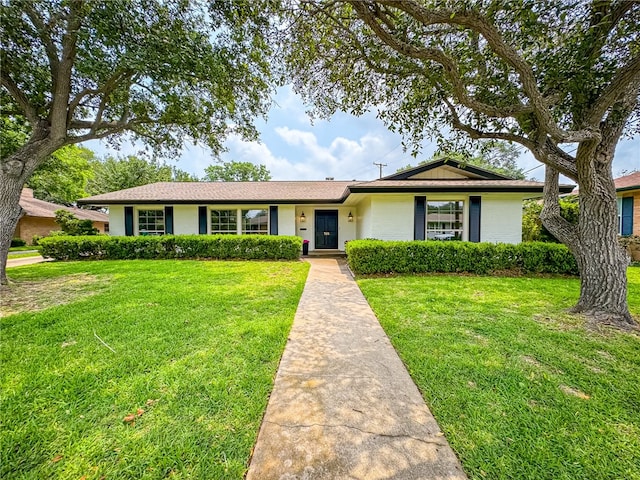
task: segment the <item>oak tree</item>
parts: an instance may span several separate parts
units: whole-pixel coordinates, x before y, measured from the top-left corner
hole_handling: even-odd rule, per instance
[[[141,142],[156,152],[173,153],[187,140],[206,143],[217,154],[226,135],[236,133],[246,138],[256,138],[253,119],[267,111],[271,89],[270,63],[271,45],[264,36],[273,23],[270,11],[273,1],[228,0],[204,2],[193,0],[4,0],[0,5],[0,81],[1,119],[24,121],[28,128],[26,140],[13,151],[0,157],[0,281],[7,284],[6,259],[11,238],[21,213],[19,203],[20,191],[35,169],[53,153],[64,146],[94,139],[106,138],[114,145],[125,139]]]
[[[388,126],[404,134],[417,147],[425,137],[445,137],[449,132],[475,140],[490,139],[517,143],[528,149],[546,168],[545,196],[542,217],[547,230],[568,246],[580,266],[581,290],[575,312],[583,312],[597,321],[626,325],[635,323],[628,310],[626,272],[628,258],[617,242],[616,196],[611,170],[615,149],[622,135],[638,134],[640,74],[640,2],[621,0],[349,0],[291,1],[281,29],[287,52],[287,69],[284,73],[304,99],[313,104],[315,114],[327,116],[339,109],[359,114],[375,107]],[[580,216],[577,226],[561,217],[558,201],[558,177],[560,172],[579,185]]]

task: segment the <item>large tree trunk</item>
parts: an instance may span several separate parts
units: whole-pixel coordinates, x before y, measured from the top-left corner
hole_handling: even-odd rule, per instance
[[[22,209],[19,204],[22,188],[37,166],[56,150],[64,144],[63,140],[53,142],[48,136],[48,128],[46,122],[42,122],[35,130],[27,144],[1,162],[0,175],[0,285],[8,285],[8,278],[6,272],[7,259],[11,241],[22,213]]]
[[[15,177],[11,177],[2,173],[0,176],[0,284],[4,285],[8,284],[8,279],[6,273],[6,267],[10,245],[19,219],[22,213],[22,209],[19,204],[20,196],[24,182],[16,181]]]
[[[631,325],[635,323],[629,312],[627,301],[627,277],[626,270],[629,264],[629,258],[617,240],[617,208],[615,195],[605,194],[599,187],[592,191],[584,191],[580,188],[580,219],[578,228],[581,248],[573,251],[580,268],[581,288],[579,301],[573,310],[584,313],[598,322],[622,325]]]
[[[610,169],[605,162],[586,162],[578,163],[579,200],[579,225],[571,225],[560,217],[560,211],[558,203],[558,172],[547,166],[545,186],[545,203],[541,217],[546,228],[569,248],[576,259],[580,273],[581,287],[579,301],[571,311],[585,314],[591,321],[627,328],[637,325],[628,309],[627,296],[627,279],[626,270],[630,260],[618,241],[617,234],[617,206],[614,185]]]

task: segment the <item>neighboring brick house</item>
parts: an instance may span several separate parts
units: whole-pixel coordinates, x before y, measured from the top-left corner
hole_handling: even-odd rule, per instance
[[[97,211],[68,207],[40,200],[34,198],[32,189],[24,188],[21,194],[20,205],[23,210],[23,214],[18,223],[13,238],[19,238],[31,245],[34,235],[43,236],[49,235],[50,231],[57,231],[61,230],[59,225],[55,221],[55,211],[62,209],[69,211],[74,214],[77,218],[83,220],[87,219],[92,221],[94,227],[102,233],[108,232],[108,215]]]
[[[637,172],[615,179],[616,194],[618,203],[619,234],[624,235],[640,235],[640,172]]]

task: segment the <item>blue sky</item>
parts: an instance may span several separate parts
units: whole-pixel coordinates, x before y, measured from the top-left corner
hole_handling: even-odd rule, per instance
[[[379,177],[379,168],[372,163],[384,163],[383,175],[391,174],[400,168],[430,158],[436,149],[436,144],[425,140],[420,156],[414,158],[402,148],[400,135],[390,132],[372,112],[360,117],[338,112],[329,121],[321,120],[309,121],[303,101],[288,87],[279,88],[267,120],[258,120],[257,125],[260,135],[260,142],[246,142],[235,136],[230,137],[226,142],[227,152],[220,157],[224,161],[245,161],[265,165],[271,173],[274,180],[322,180],[329,176],[339,180],[370,180]],[[189,146],[184,149],[181,156],[174,164],[179,168],[202,178],[206,166],[215,162],[210,152],[204,146]],[[623,140],[619,143],[613,165],[614,176],[619,176],[626,170],[640,169],[640,136],[630,140]],[[529,171],[526,176],[543,180],[544,168],[528,153],[524,150],[519,160],[519,166]],[[139,148],[126,144],[117,152],[99,142],[89,142],[85,145],[100,155],[126,155],[135,153]]]

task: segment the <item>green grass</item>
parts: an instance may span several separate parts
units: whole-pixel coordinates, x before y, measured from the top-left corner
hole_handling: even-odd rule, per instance
[[[23,258],[41,256],[40,252],[25,252],[27,253],[22,253],[10,254],[8,257],[9,260]]]
[[[470,477],[474,479],[640,479],[640,338],[637,333],[623,333],[607,329],[599,331],[588,330],[580,318],[566,314],[565,310],[577,301],[579,285],[578,279],[556,278],[507,278],[441,275],[359,279],[359,284]],[[636,316],[640,313],[640,268],[629,268],[629,305]]]
[[[9,251],[12,252],[22,251],[39,250],[40,247],[36,246],[32,246],[27,245],[23,246],[15,247],[10,247]]]
[[[1,375],[0,478],[36,479],[49,478],[93,479],[108,478],[243,478],[309,267],[301,262],[111,261],[95,262],[50,263],[9,269],[9,277],[15,281],[12,294],[3,291],[3,309],[11,314],[2,319]],[[122,421],[128,414],[135,414],[134,423]]]

